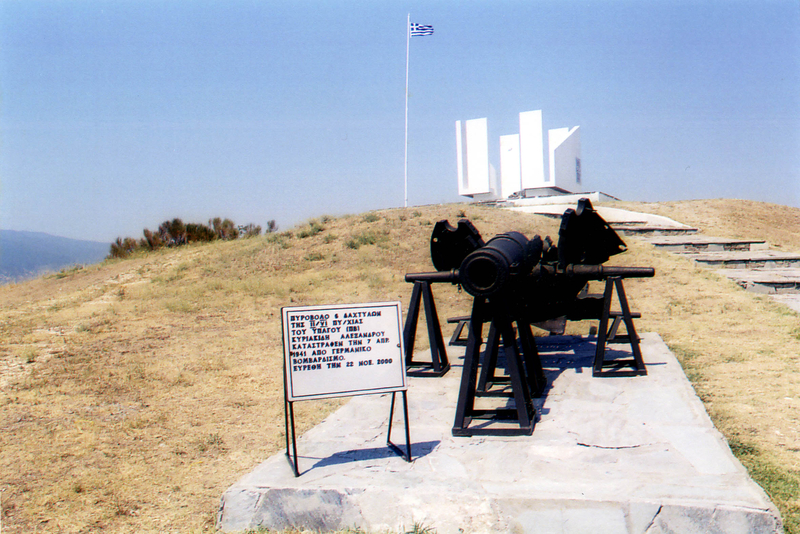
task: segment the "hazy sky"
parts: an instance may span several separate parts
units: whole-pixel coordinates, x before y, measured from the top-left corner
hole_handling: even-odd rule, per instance
[[[118,236],[135,236],[171,217],[202,223],[216,215],[261,225],[274,218],[282,229],[314,216],[355,212],[403,205],[404,104],[406,20],[435,26],[435,35],[411,39],[409,118],[409,205],[457,201],[455,120],[489,117],[490,158],[499,170],[499,135],[518,132],[518,112],[542,108],[545,128],[581,126],[583,185],[624,199],[652,201],[703,198],[736,197],[800,206],[800,4],[797,0],[505,1],[393,1],[1,0],[0,11],[0,228],[46,232],[76,238],[109,241]]]

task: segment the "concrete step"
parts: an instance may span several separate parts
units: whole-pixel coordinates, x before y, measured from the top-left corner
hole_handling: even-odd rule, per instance
[[[766,294],[800,294],[800,268],[758,268],[756,269],[718,269],[718,273],[734,280],[742,287],[750,291]]]
[[[636,236],[646,238],[656,236],[683,236],[698,233],[698,228],[679,226],[665,226],[644,224],[640,224],[636,222],[616,222],[609,225],[620,234],[626,236]]]
[[[679,253],[683,253],[745,251],[757,251],[768,250],[769,246],[764,240],[746,239],[731,239],[700,235],[672,235],[668,236],[658,236],[650,238],[648,241],[658,248],[672,252]]]
[[[734,251],[701,253],[690,255],[695,262],[705,265],[722,268],[741,269],[772,268],[791,268],[800,267],[800,253],[785,252],[769,250],[761,251]]]

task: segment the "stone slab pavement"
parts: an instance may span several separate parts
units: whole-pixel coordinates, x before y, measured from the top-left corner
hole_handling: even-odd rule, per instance
[[[710,264],[724,264],[729,265],[763,263],[774,263],[781,264],[786,263],[788,267],[792,267],[796,263],[800,268],[800,253],[778,251],[772,250],[760,250],[756,251],[735,251],[711,252],[694,254],[690,256],[693,261]]]
[[[413,463],[407,463],[385,444],[391,395],[356,397],[298,440],[301,476],[295,478],[284,452],[274,455],[235,483],[222,496],[217,525],[226,533],[259,528],[304,528],[319,531],[357,527],[369,532],[431,527],[439,534],[470,532],[651,534],[671,532],[739,533],[782,532],[779,514],[764,492],[748,476],[710,420],[677,361],[657,334],[642,334],[642,348],[649,375],[636,377],[591,377],[594,338],[568,337],[539,338],[548,383],[546,394],[537,401],[538,422],[531,437],[455,437],[451,435],[460,378],[462,347],[447,347],[453,368],[442,378],[411,378],[408,394]],[[404,444],[402,418],[396,409],[392,442]]]
[[[768,250],[769,246],[764,240],[748,239],[731,239],[695,234],[693,235],[667,236],[660,236],[649,238],[648,242],[655,246],[669,251],[695,253],[708,251],[709,252],[723,252],[727,250],[746,250],[751,251]]]
[[[743,269],[716,269],[717,274],[728,277],[747,290],[772,296],[785,295],[789,297],[782,302],[790,304],[795,301],[800,302],[800,268],[792,268],[769,267],[765,268]]]

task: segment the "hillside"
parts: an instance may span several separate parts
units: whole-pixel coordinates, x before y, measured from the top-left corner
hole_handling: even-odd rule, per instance
[[[67,267],[101,262],[109,253],[109,243],[71,239],[38,232],[27,232],[7,230],[0,230],[0,283],[14,282],[35,277],[46,272],[55,272]]]
[[[280,306],[399,300],[406,309],[412,287],[402,280],[406,272],[431,270],[428,242],[434,221],[468,216],[485,237],[513,229],[524,233],[557,236],[558,220],[468,205],[452,205],[390,210],[337,218],[322,217],[288,232],[241,240],[162,250],[0,288],[0,483],[4,532],[60,531],[67,532],[210,532],[220,495],[231,483],[284,445]],[[658,332],[676,353],[715,422],[754,477],[771,493],[791,531],[800,532],[800,409],[800,331],[798,315],[762,296],[744,292],[732,283],[681,258],[627,238],[630,250],[612,263],[656,267],[656,278],[625,283],[633,307],[643,314],[637,329]],[[790,247],[792,235],[775,220],[768,236],[749,216],[732,223],[709,202],[635,205],[632,209],[680,211],[680,221],[699,226],[707,213],[717,236],[725,226]],[[471,299],[445,284],[434,289],[441,318],[462,315],[470,309]],[[314,425],[340,401],[297,403],[298,431]],[[729,201],[766,217],[773,206]],[[568,333],[587,333],[589,323],[570,323]]]

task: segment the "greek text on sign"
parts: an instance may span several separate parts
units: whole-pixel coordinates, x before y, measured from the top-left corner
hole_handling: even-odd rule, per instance
[[[287,401],[332,397],[383,393],[407,389],[402,344],[400,302],[375,303],[282,308],[282,319],[287,390]]]

